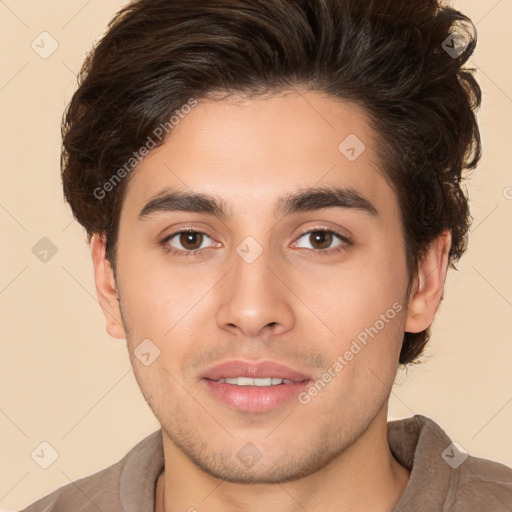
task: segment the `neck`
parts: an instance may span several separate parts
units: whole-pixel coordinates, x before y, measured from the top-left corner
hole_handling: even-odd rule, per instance
[[[175,510],[200,510],[203,506],[211,512],[232,512],[236,511],[253,512],[269,509],[281,512],[302,512],[307,509],[322,512],[352,512],[356,510],[365,510],[369,512],[391,512],[405,489],[410,473],[395,460],[390,450],[387,440],[386,407],[374,420],[363,434],[344,451],[319,471],[294,481],[272,484],[247,484],[231,483],[208,475],[192,464],[164,433],[164,448],[165,466],[174,470],[161,474],[157,482],[155,512],[171,512]]]

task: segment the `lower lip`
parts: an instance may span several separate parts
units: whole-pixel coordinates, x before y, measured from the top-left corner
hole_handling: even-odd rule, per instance
[[[222,382],[206,379],[201,379],[205,384],[208,391],[217,399],[234,409],[247,412],[265,412],[273,410],[298,397],[299,393],[305,389],[309,384],[309,380],[298,382],[291,384],[284,384],[273,386],[239,386]]]

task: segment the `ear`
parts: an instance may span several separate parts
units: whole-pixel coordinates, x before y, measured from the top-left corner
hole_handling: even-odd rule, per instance
[[[419,263],[418,268],[418,272],[415,276],[408,303],[405,331],[413,333],[420,332],[428,328],[432,322],[443,293],[448,264],[448,258],[451,245],[451,230],[445,230],[442,234],[437,237],[431,244],[427,252]]]
[[[98,298],[106,320],[106,329],[109,335],[118,339],[126,339],[126,334],[123,325],[120,308],[119,298],[112,268],[106,256],[106,240],[98,234],[94,234],[91,240],[91,254],[94,266],[95,282]]]

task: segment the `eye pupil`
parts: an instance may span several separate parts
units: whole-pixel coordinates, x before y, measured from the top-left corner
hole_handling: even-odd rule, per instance
[[[310,238],[313,246],[319,249],[323,249],[327,248],[331,245],[332,241],[333,234],[325,231],[317,231],[311,233]]]
[[[190,250],[194,250],[200,247],[202,243],[202,234],[197,232],[183,232],[180,236],[180,242],[183,247]],[[198,242],[199,239],[199,244]]]

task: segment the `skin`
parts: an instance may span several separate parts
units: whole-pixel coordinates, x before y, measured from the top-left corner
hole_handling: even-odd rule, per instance
[[[108,334],[126,340],[134,372],[144,396],[162,426],[166,472],[160,476],[156,492],[156,510],[261,511],[391,511],[405,489],[410,473],[393,458],[386,438],[388,398],[396,374],[403,333],[424,331],[432,322],[443,291],[451,239],[448,230],[435,240],[416,272],[408,299],[404,241],[397,199],[378,166],[373,133],[361,108],[312,91],[245,99],[203,100],[181,121],[164,144],[151,152],[132,174],[121,211],[116,281],[106,256],[103,237],[94,235],[91,248],[98,296],[105,315]],[[375,323],[396,302],[404,307],[307,405],[294,400],[270,412],[257,413],[239,412],[217,401],[204,388],[198,376],[213,365],[229,359],[274,360],[319,380],[361,331]],[[284,194],[319,185],[353,187],[373,203],[379,216],[348,208],[330,208],[275,217],[273,209]],[[182,211],[159,213],[139,221],[138,213],[155,194],[166,188],[217,195],[223,199],[231,215],[224,220],[208,214]],[[161,240],[185,227],[208,233],[195,244],[197,256],[187,257],[166,252]],[[340,251],[324,255],[310,232],[317,228],[333,229],[354,242]],[[337,148],[350,133],[364,142],[367,149],[352,163]],[[160,349],[160,356],[147,367],[133,355],[138,344],[147,337]],[[249,235],[264,249],[250,265],[236,253],[236,247]],[[262,456],[251,468],[241,463],[236,453],[250,441]],[[327,250],[339,247],[343,242],[335,236],[326,242]],[[179,244],[179,235],[173,239],[173,246],[183,251],[195,246]]]

